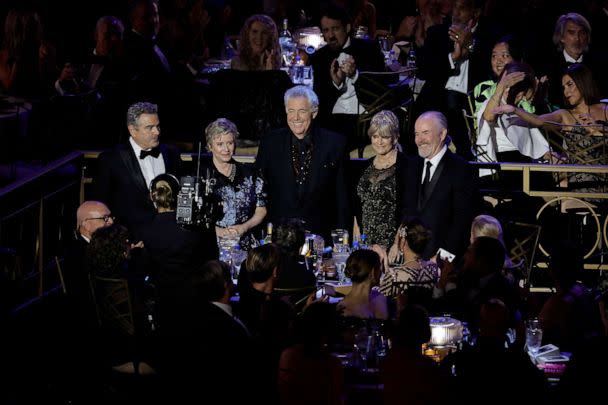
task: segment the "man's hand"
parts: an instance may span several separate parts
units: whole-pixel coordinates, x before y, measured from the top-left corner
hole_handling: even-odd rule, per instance
[[[469,46],[473,45],[473,40],[471,30],[474,22],[470,19],[466,25],[454,24],[449,28],[448,33],[449,37],[454,43],[454,49],[452,53],[452,59],[456,62],[463,60],[468,58],[469,52]]]
[[[231,235],[240,237],[241,236],[248,230],[247,227],[242,224],[238,224],[228,227],[228,231],[229,231]]]
[[[356,70],[356,64],[354,58],[350,55],[343,53],[338,59],[334,59],[330,67],[330,75],[334,83],[339,86],[343,84],[345,77],[354,77]]]

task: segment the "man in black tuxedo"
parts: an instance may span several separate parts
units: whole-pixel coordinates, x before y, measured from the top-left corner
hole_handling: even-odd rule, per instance
[[[377,44],[373,42],[349,37],[351,29],[350,18],[345,9],[335,6],[328,6],[322,10],[320,22],[322,32],[327,45],[311,55],[310,60],[314,74],[314,90],[318,95],[320,102],[319,121],[322,126],[346,134],[350,139],[355,132],[358,114],[363,111],[357,96],[360,71],[370,71],[379,72],[385,70],[384,57]]]
[[[468,246],[471,225],[477,205],[477,186],[478,174],[465,160],[449,151],[446,144],[447,130],[447,119],[441,112],[429,111],[421,115],[415,122],[415,142],[417,146],[419,158],[414,159],[412,169],[408,173],[405,186],[406,194],[404,214],[412,216],[417,216],[428,226],[432,233],[432,237],[423,254],[424,259],[435,255],[440,247],[458,256],[462,255]]]
[[[489,78],[490,58],[492,46],[500,34],[500,28],[486,24],[481,18],[484,0],[457,0],[454,5],[451,23],[446,23],[430,27],[423,47],[418,51],[418,75],[426,81],[415,104],[415,117],[424,111],[435,110],[443,112],[448,118],[450,133],[458,154],[473,161],[470,142],[462,111],[468,111],[467,93],[473,90],[474,86]]]
[[[606,63],[606,55],[599,52],[590,51],[591,35],[591,26],[587,19],[578,13],[568,13],[560,16],[556,22],[553,37],[553,42],[556,48],[552,54],[546,55],[541,64],[540,74],[547,75],[549,82],[548,101],[552,106],[564,106],[564,99],[562,83],[563,74],[572,63],[582,63],[592,71],[594,80],[600,89],[600,95],[608,94],[608,83],[605,79]],[[600,42],[606,38],[598,37]]]
[[[345,174],[345,162],[347,158],[346,139],[339,134],[320,128],[312,123],[317,114],[319,103],[317,96],[311,89],[305,86],[296,86],[285,92],[285,99],[288,127],[274,131],[262,138],[256,160],[256,167],[260,169],[268,187],[269,205],[269,221],[276,223],[281,219],[298,217],[304,219],[307,229],[329,240],[331,229],[340,228],[348,229],[349,210]]]
[[[174,147],[160,144],[160,131],[157,105],[146,102],[139,102],[130,106],[127,113],[127,126],[130,136],[128,143],[119,145],[112,149],[102,152],[98,159],[98,168],[97,175],[94,179],[94,193],[97,199],[107,204],[118,220],[126,226],[132,234],[136,235],[140,227],[151,222],[155,215],[156,211],[149,195],[149,188],[152,180],[158,175],[164,173],[170,173],[175,175],[179,173],[180,157],[178,150]]]

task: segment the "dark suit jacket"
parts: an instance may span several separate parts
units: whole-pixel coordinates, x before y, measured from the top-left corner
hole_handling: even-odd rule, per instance
[[[573,63],[566,62],[562,51],[556,51],[549,57],[544,60],[543,66],[537,74],[537,76],[547,75],[549,82],[548,100],[553,105],[561,107],[565,106],[563,94],[562,81],[562,77],[568,66]],[[584,54],[582,64],[591,70],[595,82],[600,92],[601,97],[608,93],[608,82],[604,79],[607,66],[601,55],[597,53],[589,52]]]
[[[203,264],[209,260],[217,259],[219,254],[215,233],[215,229],[198,231],[185,229],[177,224],[175,212],[163,212],[156,215],[151,223],[141,228],[141,239],[144,243],[144,250],[148,265],[149,274],[153,275],[157,286],[166,285],[172,286],[183,285],[185,281],[189,279],[191,272],[195,270],[195,266]]]
[[[260,169],[268,187],[269,209],[269,220],[276,223],[278,219],[300,217],[304,219],[310,232],[320,234],[328,241],[331,229],[340,228],[348,229],[349,221],[349,208],[345,174],[345,159],[347,159],[346,140],[343,136],[317,127],[314,124],[311,130],[313,149],[309,183],[301,198],[299,198],[292,163],[291,147],[293,134],[288,128],[277,130],[262,138],[256,160],[256,166]]]
[[[94,179],[94,198],[105,203],[117,219],[128,228],[130,232],[136,234],[140,226],[152,222],[156,212],[149,195],[149,190],[134,152],[129,142],[101,153],[98,159],[97,175]],[[179,175],[180,159],[179,151],[173,146],[161,144],[161,152],[164,160],[166,173]]]
[[[428,109],[436,109],[443,110],[445,100],[443,94],[447,80],[452,76],[459,74],[459,66],[452,70],[448,57],[453,50],[453,42],[449,39],[448,30],[451,24],[443,24],[430,27],[427,31],[427,35],[424,46],[418,52],[418,75],[426,81],[417,102]],[[494,41],[498,38],[498,34],[481,20],[474,34],[475,44],[474,52],[469,55],[468,80],[468,91],[472,90],[476,84],[490,78],[490,56]]]
[[[377,72],[385,70],[384,57],[376,43],[355,38],[351,38],[351,43],[349,47],[338,51],[334,51],[328,46],[323,47],[313,54],[310,59],[310,63],[313,67],[314,79],[314,91],[319,96],[320,110],[320,115],[319,119],[325,119],[331,115],[334,106],[337,100],[344,91],[344,87],[339,90],[334,86],[330,73],[330,68],[332,61],[338,57],[341,52],[353,55],[358,71],[375,71]],[[355,90],[357,90],[357,81],[355,84]]]
[[[418,157],[413,159],[413,165],[407,177],[404,214],[412,216],[417,216],[428,226],[432,233],[432,238],[426,247],[423,257],[428,258],[434,255],[438,248],[443,248],[459,256],[465,251],[470,239],[470,228],[477,205],[477,190],[478,174],[466,161],[448,150],[440,162],[431,180],[429,193],[426,201],[419,201],[419,197],[422,178],[424,159]]]

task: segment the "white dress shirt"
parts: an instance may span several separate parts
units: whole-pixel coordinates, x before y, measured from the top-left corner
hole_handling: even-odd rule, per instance
[[[445,154],[447,150],[447,145],[444,145],[440,151],[433,158],[429,159],[424,159],[424,167],[420,183],[422,184],[423,181],[426,173],[427,167],[426,165],[428,161],[430,161],[432,165],[430,170],[430,174],[429,181],[432,181],[432,178],[437,168],[439,163]]]
[[[359,104],[354,85],[358,79],[359,71],[356,69],[354,77],[346,77],[343,83],[340,85],[333,84],[337,89],[341,89],[345,86],[345,90],[337,100],[332,110],[332,114],[358,114],[364,111],[363,107]],[[347,40],[343,47],[343,49],[347,48],[351,42],[350,38],[347,38]]]
[[[137,159],[148,188],[149,189],[152,180],[157,176],[161,174],[164,174],[166,170],[164,160],[161,152],[157,158],[149,155],[142,159],[139,158],[142,149],[130,136],[129,141],[133,149]]]

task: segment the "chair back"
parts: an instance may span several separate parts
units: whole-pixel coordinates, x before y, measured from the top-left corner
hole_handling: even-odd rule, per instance
[[[514,265],[514,269],[519,268],[524,274],[527,283],[529,283],[530,276],[535,260],[536,251],[539,243],[540,235],[542,229],[541,225],[519,222],[505,223],[505,243],[507,244],[508,256]]]
[[[280,70],[262,71],[241,71],[230,69],[217,71],[210,79],[210,93],[213,97],[213,101],[209,106],[211,111],[209,119],[214,120],[220,117],[224,117],[234,122],[239,130],[241,139],[253,141],[259,141],[262,136],[271,130],[282,127],[286,125],[286,116],[283,98],[286,90],[293,86],[286,72]]]
[[[115,327],[130,335],[134,335],[135,331],[134,315],[128,281],[122,278],[109,278],[94,276],[92,280],[92,285],[98,317],[101,327],[106,326]]]
[[[433,287],[435,283],[433,280],[426,280],[422,281],[394,281],[391,285],[389,296],[395,297],[399,300],[404,301],[408,304],[418,304],[428,309],[431,307],[433,291]]]
[[[400,119],[402,129],[408,127],[411,117],[411,109],[410,107],[413,102],[413,93],[407,81],[399,81],[399,75],[395,72],[360,72],[357,85],[357,94],[359,102],[365,109],[358,117],[356,134],[358,139],[366,139],[371,119],[377,113],[383,110],[389,110],[395,113]],[[363,147],[359,151],[359,157],[362,157]]]

